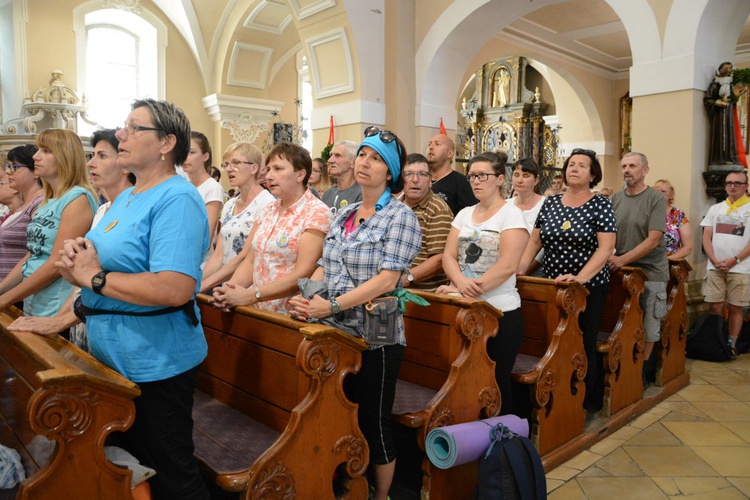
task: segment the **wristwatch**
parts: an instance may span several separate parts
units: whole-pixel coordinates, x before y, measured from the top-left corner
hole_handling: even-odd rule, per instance
[[[734,256],[734,257],[736,261],[737,264],[741,263],[742,259],[737,255]]]
[[[408,280],[409,284],[412,284],[414,280],[414,276],[410,273],[412,272],[408,272],[407,277],[407,282]]]
[[[257,300],[260,301],[261,299],[261,293],[258,287],[256,287],[256,290],[254,295]]]
[[[106,283],[106,275],[110,272],[103,270],[93,276],[91,280],[92,289],[96,294],[102,295],[102,289]]]
[[[330,309],[331,313],[336,314],[340,313],[341,311],[341,307],[337,300],[335,298],[330,300]]]

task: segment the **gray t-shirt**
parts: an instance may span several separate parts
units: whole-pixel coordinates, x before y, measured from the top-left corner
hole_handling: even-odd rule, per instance
[[[642,192],[633,196],[626,194],[625,190],[614,193],[610,199],[616,215],[617,221],[616,255],[623,255],[637,246],[647,238],[649,231],[654,230],[665,232],[666,228],[666,202],[662,194],[650,187]],[[665,239],[661,238],[658,246],[642,258],[629,264],[641,268],[649,281],[669,281],[669,266],[667,258]]]
[[[334,214],[339,210],[347,206],[362,201],[362,194],[361,187],[355,182],[353,185],[346,189],[340,190],[334,185],[323,193],[322,200],[325,204],[332,208]]]

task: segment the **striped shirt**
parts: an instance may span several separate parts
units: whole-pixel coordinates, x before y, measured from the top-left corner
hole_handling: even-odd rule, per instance
[[[422,242],[421,249],[414,261],[414,266],[419,265],[431,257],[443,253],[453,218],[453,214],[447,203],[436,195],[430,190],[424,198],[412,208],[419,222],[422,235]],[[448,283],[445,273],[441,273],[418,283],[413,283],[409,286],[415,289],[433,291],[439,286]]]
[[[26,231],[32,217],[33,213],[44,198],[40,195],[32,201],[26,209],[18,215],[14,214],[9,215],[8,219],[0,227],[0,280],[4,279],[18,262],[27,254],[27,236]]]

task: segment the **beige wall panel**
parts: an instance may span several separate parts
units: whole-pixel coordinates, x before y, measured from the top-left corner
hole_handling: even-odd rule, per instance
[[[200,29],[207,51],[213,42],[217,26],[226,7],[229,3],[229,0],[192,0],[193,7],[200,25]]]
[[[26,27],[28,82],[29,89],[25,89],[30,95],[40,87],[47,87],[51,78],[51,72],[55,69],[60,69],[64,73],[62,81],[75,90],[76,86],[75,36],[72,27],[73,20],[72,11],[80,2],[76,0],[35,0],[27,2],[28,16],[28,23]]]

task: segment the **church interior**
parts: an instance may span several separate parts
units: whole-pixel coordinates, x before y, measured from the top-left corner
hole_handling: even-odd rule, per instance
[[[266,153],[279,140],[298,142],[318,158],[331,139],[359,141],[366,126],[374,125],[395,132],[410,152],[424,152],[428,140],[443,127],[456,143],[454,169],[461,171],[470,157],[480,152],[504,150],[511,161],[530,156],[542,167],[542,187],[548,186],[574,148],[595,150],[603,166],[603,180],[596,188],[624,186],[619,162],[627,151],[643,152],[649,159],[648,185],[665,178],[675,187],[676,202],[697,226],[718,195],[711,185],[725,168],[709,164],[710,118],[703,99],[722,62],[732,61],[742,89],[750,86],[750,17],[750,1],[742,0],[0,0],[0,152],[30,141],[45,128],[70,128],[85,140],[98,127],[121,127],[134,98],[151,97],[176,103],[190,118],[192,129],[206,133],[216,154],[237,141],[249,141]],[[549,498],[673,498],[695,494],[697,498],[750,498],[750,364],[744,362],[721,370],[702,362],[687,363],[694,372],[686,394],[674,396],[616,435],[547,474]],[[695,230],[686,304],[691,318],[705,311],[700,289],[706,270],[700,231]],[[736,102],[741,146],[750,150],[750,92],[744,91]],[[698,423],[708,423],[720,443],[697,442]],[[658,464],[689,455],[682,471]],[[716,465],[745,463],[744,468]]]

